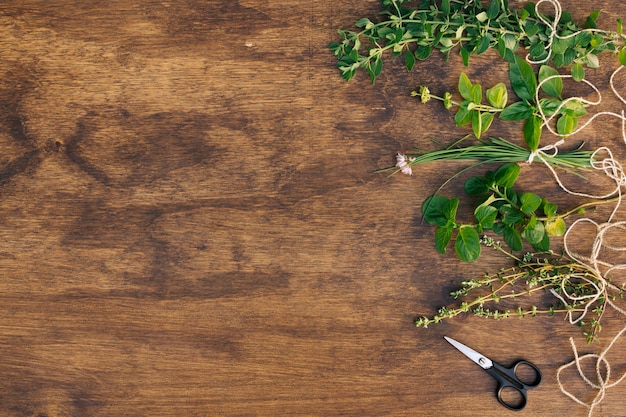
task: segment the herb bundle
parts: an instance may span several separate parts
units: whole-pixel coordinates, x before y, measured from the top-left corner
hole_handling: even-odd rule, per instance
[[[568,12],[561,10],[558,2],[547,1],[555,6],[555,16],[547,16],[540,12],[537,6],[546,1],[529,2],[520,10],[509,9],[508,0],[493,0],[484,7],[479,0],[422,0],[417,8],[405,7],[409,0],[382,0],[382,21],[374,22],[365,16],[354,24],[360,31],[340,29],[341,41],[331,43],[330,48],[338,60],[337,66],[343,78],[347,81],[354,77],[358,69],[366,70],[373,84],[383,69],[383,57],[389,51],[392,57],[404,55],[406,68],[411,71],[418,61],[427,59],[435,49],[447,55],[457,47],[465,65],[469,63],[470,56],[479,55],[491,48],[496,49],[501,57],[512,63],[518,50],[522,48],[528,50],[528,60],[541,63],[552,63],[558,67],[575,64],[599,67],[598,55],[606,51],[618,52],[620,63],[626,64],[625,38],[621,19],[617,19],[617,29],[612,32],[597,29],[596,24],[599,12],[595,11],[588,16],[582,25],[575,23]]]
[[[552,252],[536,253],[528,253],[521,259],[504,250],[499,242],[485,236],[480,243],[498,250],[515,260],[516,266],[503,269],[494,274],[487,273],[483,276],[463,281],[458,289],[451,292],[452,298],[465,300],[474,295],[473,299],[466,300],[454,307],[441,307],[436,314],[430,317],[424,316],[414,320],[417,327],[426,327],[457,316],[466,314],[498,320],[513,317],[532,317],[543,315],[565,314],[575,318],[571,320],[582,328],[588,343],[596,340],[602,328],[601,320],[607,305],[607,296],[612,300],[625,298],[626,286],[610,286],[611,293],[604,293],[600,290],[605,287],[604,279],[591,268],[564,255],[559,255]],[[558,299],[556,303],[541,307],[536,305],[542,303],[541,296],[550,292]],[[525,299],[526,303],[520,302],[521,297]],[[593,316],[586,317],[589,311]]]

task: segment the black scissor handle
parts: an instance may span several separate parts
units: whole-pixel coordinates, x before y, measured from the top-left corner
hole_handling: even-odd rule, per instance
[[[496,395],[499,402],[508,409],[516,411],[522,410],[525,406],[527,401],[527,390],[536,387],[541,381],[541,372],[535,365],[530,362],[521,360],[515,363],[514,367],[508,368],[494,362],[491,368],[485,370],[498,381],[498,387]],[[520,365],[523,366],[528,366],[536,372],[535,379],[531,381],[524,382],[515,374]],[[513,404],[505,400],[502,395],[504,390],[515,390],[519,395],[518,400]]]

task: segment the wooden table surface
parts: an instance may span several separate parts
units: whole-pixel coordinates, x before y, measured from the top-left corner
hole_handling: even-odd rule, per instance
[[[508,79],[506,64],[491,52],[473,60],[467,69],[455,53],[447,63],[437,54],[408,73],[399,61],[388,61],[375,86],[361,73],[348,84],[341,79],[326,45],[362,16],[376,17],[379,1],[158,0],[4,0],[0,5],[0,358],[0,416],[507,416],[586,416],[586,409],[559,392],[555,370],[574,358],[568,337],[573,337],[580,353],[599,353],[624,324],[623,317],[607,312],[600,342],[587,345],[579,329],[558,317],[496,321],[465,316],[424,330],[414,327],[413,319],[452,302],[447,293],[463,279],[503,266],[502,258],[488,252],[472,265],[435,252],[432,227],[420,223],[421,203],[463,163],[424,165],[415,177],[375,175],[373,170],[393,164],[395,152],[412,147],[435,149],[432,137],[446,144],[467,132],[453,125],[452,114],[436,103],[422,105],[408,94],[421,83],[440,93],[455,86],[460,70],[487,86]],[[494,398],[495,381],[443,341],[443,335],[454,336],[504,364],[523,357],[543,369],[544,380],[522,413],[507,412]],[[521,186],[550,196],[563,207],[572,207],[585,200],[560,192],[545,167],[524,164]],[[562,0],[563,7],[580,21],[594,8],[602,9],[599,24],[613,30],[616,17],[626,17],[622,2]],[[622,147],[619,122],[603,119],[572,140]],[[608,77],[619,63],[608,54],[588,76],[606,94],[602,110],[622,109],[608,91]],[[626,382],[606,391],[606,399],[595,409],[595,416],[625,416]],[[613,376],[626,371],[626,341],[619,339],[610,356]],[[586,401],[594,397],[573,370],[565,379]],[[492,133],[520,140],[519,125],[495,123]],[[463,189],[461,179],[444,189],[450,195]]]

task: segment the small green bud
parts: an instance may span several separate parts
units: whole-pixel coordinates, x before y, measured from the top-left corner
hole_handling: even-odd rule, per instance
[[[452,96],[450,92],[445,92],[443,99],[444,106],[446,109],[450,109],[452,106]]]
[[[430,99],[431,98],[429,89],[425,86],[420,86],[419,90],[420,92],[420,98],[422,103],[427,103]]]

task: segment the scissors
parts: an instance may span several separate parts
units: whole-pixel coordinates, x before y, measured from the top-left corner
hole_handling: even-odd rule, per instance
[[[445,339],[467,357],[480,366],[488,373],[498,381],[498,387],[496,392],[496,396],[499,402],[505,407],[511,410],[518,411],[525,407],[527,400],[527,390],[534,388],[540,384],[542,375],[540,371],[533,363],[523,360],[517,361],[512,367],[507,368],[459,342],[453,339],[444,336]],[[529,368],[525,369],[522,377],[518,376],[518,371],[524,368]],[[534,374],[534,377],[527,378],[526,375]],[[503,399],[503,391],[505,395]]]

